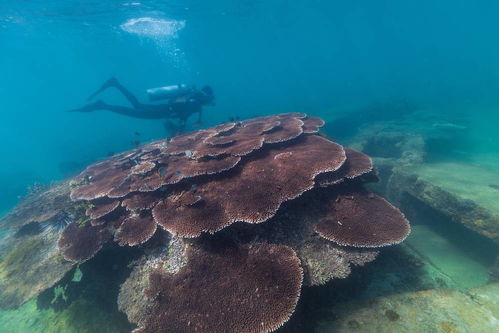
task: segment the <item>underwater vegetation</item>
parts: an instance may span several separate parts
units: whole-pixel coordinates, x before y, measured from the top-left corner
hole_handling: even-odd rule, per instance
[[[18,295],[16,303],[0,303],[1,308],[16,307],[53,285],[76,263],[92,264],[93,257],[104,247],[131,247],[141,251],[139,259],[130,258],[131,273],[119,289],[118,306],[138,328],[134,332],[270,332],[282,326],[293,314],[303,286],[321,285],[332,279],[348,277],[352,266],[361,266],[375,259],[379,248],[401,243],[410,232],[409,223],[401,212],[382,198],[364,188],[363,184],[378,180],[370,158],[365,154],[346,148],[316,133],[325,124],[321,119],[298,113],[288,113],[228,123],[145,145],[91,165],[70,182],[59,185],[64,188],[62,198],[42,193],[22,204],[0,224],[11,229],[51,222],[57,226],[69,222],[61,232],[59,228],[45,228],[20,237],[28,242],[45,238],[47,233],[58,236],[50,238],[52,264],[65,273],[50,276],[50,281],[29,295]],[[22,245],[11,251],[2,263],[23,265],[27,260],[32,245]],[[44,212],[43,219],[29,213],[30,203],[53,208],[54,214]],[[14,286],[21,271],[10,269],[9,283]],[[56,286],[54,302],[64,297],[64,286]],[[79,267],[73,275],[80,281]]]
[[[44,191],[37,191],[32,193],[27,197],[12,211],[0,220],[0,229],[13,229],[0,239],[0,294],[0,308],[15,308],[36,296],[42,291],[52,286],[68,272],[73,265],[64,259],[57,245],[57,240],[62,230],[69,222],[67,213],[73,205],[69,197],[70,189],[67,182],[61,182]]]

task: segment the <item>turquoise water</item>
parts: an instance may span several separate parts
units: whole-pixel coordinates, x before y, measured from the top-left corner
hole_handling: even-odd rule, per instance
[[[284,112],[302,112],[323,118],[326,122],[323,132],[327,137],[365,152],[373,157],[385,180],[392,179],[392,185],[382,182],[378,191],[390,199],[390,194],[408,217],[413,216],[419,226],[401,251],[424,261],[422,276],[416,287],[404,287],[395,291],[411,292],[442,287],[458,290],[486,285],[495,281],[488,272],[494,269],[494,255],[499,243],[499,180],[499,62],[499,2],[492,0],[473,2],[464,0],[378,1],[362,0],[350,2],[315,0],[274,1],[198,0],[77,1],[73,0],[1,0],[0,5],[0,133],[2,160],[0,167],[0,217],[11,210],[35,183],[48,184],[74,176],[90,164],[109,155],[133,148],[135,140],[142,144],[170,136],[162,121],[130,118],[104,111],[89,113],[69,113],[64,111],[83,106],[88,96],[110,77],[116,77],[142,101],[147,102],[146,89],[180,83],[213,86],[216,105],[204,107],[202,125],[196,124],[196,115],[188,120],[187,131],[208,127],[236,118],[242,119]],[[46,309],[38,313],[32,300],[18,313],[0,312],[0,332],[3,321],[10,330],[17,318],[34,317],[36,321],[22,326],[25,331],[65,331],[72,325],[67,322],[52,326],[46,323],[65,316]],[[447,225],[463,224],[475,242],[485,242],[488,253],[486,261],[458,246],[463,238],[446,238],[426,225],[438,220],[453,220]],[[406,167],[424,182],[437,186],[456,198],[442,203],[429,194],[429,186],[420,192],[401,176],[400,181],[394,167]],[[382,274],[390,275],[390,269],[380,264],[382,273],[374,274],[373,283],[362,297],[387,295],[372,289],[385,290]],[[127,105],[123,97],[111,88],[99,97],[111,104]],[[116,324],[108,330],[127,331],[128,325],[115,308],[111,315]],[[447,280],[459,280],[462,271],[473,271],[458,288]],[[83,320],[74,320],[82,333],[91,326]],[[72,306],[92,312],[84,299]],[[476,215],[459,218],[463,205]],[[427,238],[440,245],[438,253],[426,242]],[[437,212],[418,212],[419,203]],[[291,323],[291,331],[310,326]],[[454,325],[474,330],[468,322]],[[350,295],[340,300],[348,302],[356,299]],[[415,136],[425,142],[421,145],[411,139]],[[406,190],[409,197],[395,194]],[[308,304],[313,296],[305,294]]]
[[[216,96],[216,107],[206,109],[205,125],[214,124],[233,116],[247,117],[280,111],[299,110],[330,118],[338,111],[346,111],[392,98],[405,99],[416,105],[435,107],[435,112],[452,114],[464,112],[473,118],[472,142],[480,151],[499,150],[492,123],[497,114],[499,83],[499,47],[495,14],[499,6],[495,1],[483,1],[480,6],[464,1],[422,1],[405,3],[387,0],[379,2],[363,1],[347,4],[335,1],[197,1],[2,1],[0,9],[0,27],[2,83],[0,97],[3,151],[8,162],[1,165],[0,176],[3,187],[0,210],[7,211],[30,184],[58,179],[107,154],[129,148],[137,130],[144,141],[166,135],[161,122],[131,119],[103,112],[92,114],[66,114],[64,110],[81,106],[89,94],[113,74],[145,101],[145,89],[181,82],[213,85]],[[110,92],[102,97],[110,102],[123,102],[119,95]],[[142,18],[151,18],[141,24],[132,22]]]

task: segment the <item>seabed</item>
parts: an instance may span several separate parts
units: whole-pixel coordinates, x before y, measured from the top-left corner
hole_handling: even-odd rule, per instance
[[[442,157],[442,151],[432,152],[435,147],[451,148],[453,143],[462,143],[468,131],[467,126],[450,122],[445,119],[435,119],[435,113],[416,112],[409,115],[409,121],[389,120],[360,125],[362,129],[346,138],[346,144],[371,155],[380,173],[382,181],[372,187],[401,209],[411,222],[412,233],[403,244],[397,246],[367,268],[375,271],[364,289],[353,296],[325,307],[321,311],[329,314],[329,318],[318,319],[317,332],[494,332],[499,328],[499,251],[499,187],[496,183],[499,178],[499,164],[496,157],[486,154],[458,151],[448,151],[449,155]],[[387,255],[410,258],[411,264],[388,257]],[[384,259],[387,265],[382,268]],[[430,113],[431,121],[427,120]]]
[[[467,155],[467,160],[451,157],[444,159],[435,159],[430,147],[445,146],[463,136],[467,129],[466,125],[449,122],[446,118],[428,120],[424,112],[411,113],[411,121],[381,121],[358,125],[352,117],[352,124],[361,128],[354,133],[346,133],[341,139],[343,144],[371,155],[382,180],[370,188],[396,204],[411,222],[412,232],[404,243],[382,251],[377,260],[362,267],[355,268],[349,278],[333,280],[323,286],[312,287],[304,291],[294,316],[277,332],[438,332],[444,333],[497,331],[499,324],[499,166],[494,168],[493,159],[486,160],[485,166],[478,164],[479,157]],[[109,263],[110,253],[105,253],[95,258],[101,263],[94,267],[84,264],[77,268],[83,273],[80,281],[73,281],[75,268],[71,269],[60,283],[16,309],[0,311],[0,332],[128,332],[132,328],[124,315],[117,310],[116,299],[119,290],[108,287],[105,276],[118,273],[124,279],[130,271],[125,262]],[[332,135],[334,128],[327,125],[322,133]],[[96,286],[92,286],[92,281],[103,281]],[[328,123],[333,123],[338,119],[331,119]]]

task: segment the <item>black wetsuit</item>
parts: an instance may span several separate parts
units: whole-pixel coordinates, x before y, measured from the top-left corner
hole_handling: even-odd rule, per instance
[[[100,100],[85,106],[79,109],[69,110],[73,112],[90,112],[98,110],[106,110],[123,115],[143,119],[167,119],[178,118],[183,125],[191,115],[195,113],[199,114],[199,122],[201,119],[201,114],[203,105],[208,104],[213,99],[212,96],[207,96],[201,92],[194,89],[181,96],[177,97],[166,104],[144,104],[139,102],[137,98],[120,83],[116,79],[112,78],[105,83],[101,88],[91,95],[90,99],[109,87],[114,87],[120,91],[130,103],[132,107],[113,105],[108,104]]]

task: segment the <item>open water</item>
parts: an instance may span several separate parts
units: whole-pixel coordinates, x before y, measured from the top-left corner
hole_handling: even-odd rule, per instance
[[[238,0],[108,0],[0,0],[0,161],[0,216],[12,209],[32,184],[45,184],[75,176],[88,165],[111,154],[172,135],[162,121],[131,118],[105,111],[70,113],[65,111],[83,106],[88,96],[110,77],[115,77],[144,103],[148,102],[146,89],[182,83],[201,87],[207,83],[214,89],[215,105],[204,107],[202,124],[195,124],[196,116],[189,118],[186,130],[190,131],[228,121],[284,112],[304,112],[326,120],[324,134],[345,144],[358,144],[362,137],[382,133],[414,133],[426,142],[416,153],[422,156],[418,161],[395,160],[398,167],[408,162],[425,179],[499,216],[499,130],[499,2],[492,0],[349,1],[319,0]],[[493,267],[498,225],[454,231],[438,253],[420,239],[442,236],[442,225],[432,231],[425,229],[435,215],[420,216],[414,234],[419,237],[408,241],[411,248],[450,278],[456,291],[491,283],[495,279],[487,274]],[[406,147],[398,136],[390,141],[370,141],[365,152],[376,158],[399,158]],[[98,97],[111,104],[127,105],[127,100],[110,88]],[[27,322],[33,310],[4,314],[4,323]],[[461,282],[461,272],[472,269],[479,273]],[[41,325],[26,326],[27,331],[49,332]],[[459,247],[466,242],[468,232],[473,249]],[[457,268],[458,262],[470,261],[469,267]],[[332,332],[339,329],[326,325],[322,329]],[[442,221],[456,216],[442,217],[436,213]],[[468,332],[483,332],[476,328]]]

